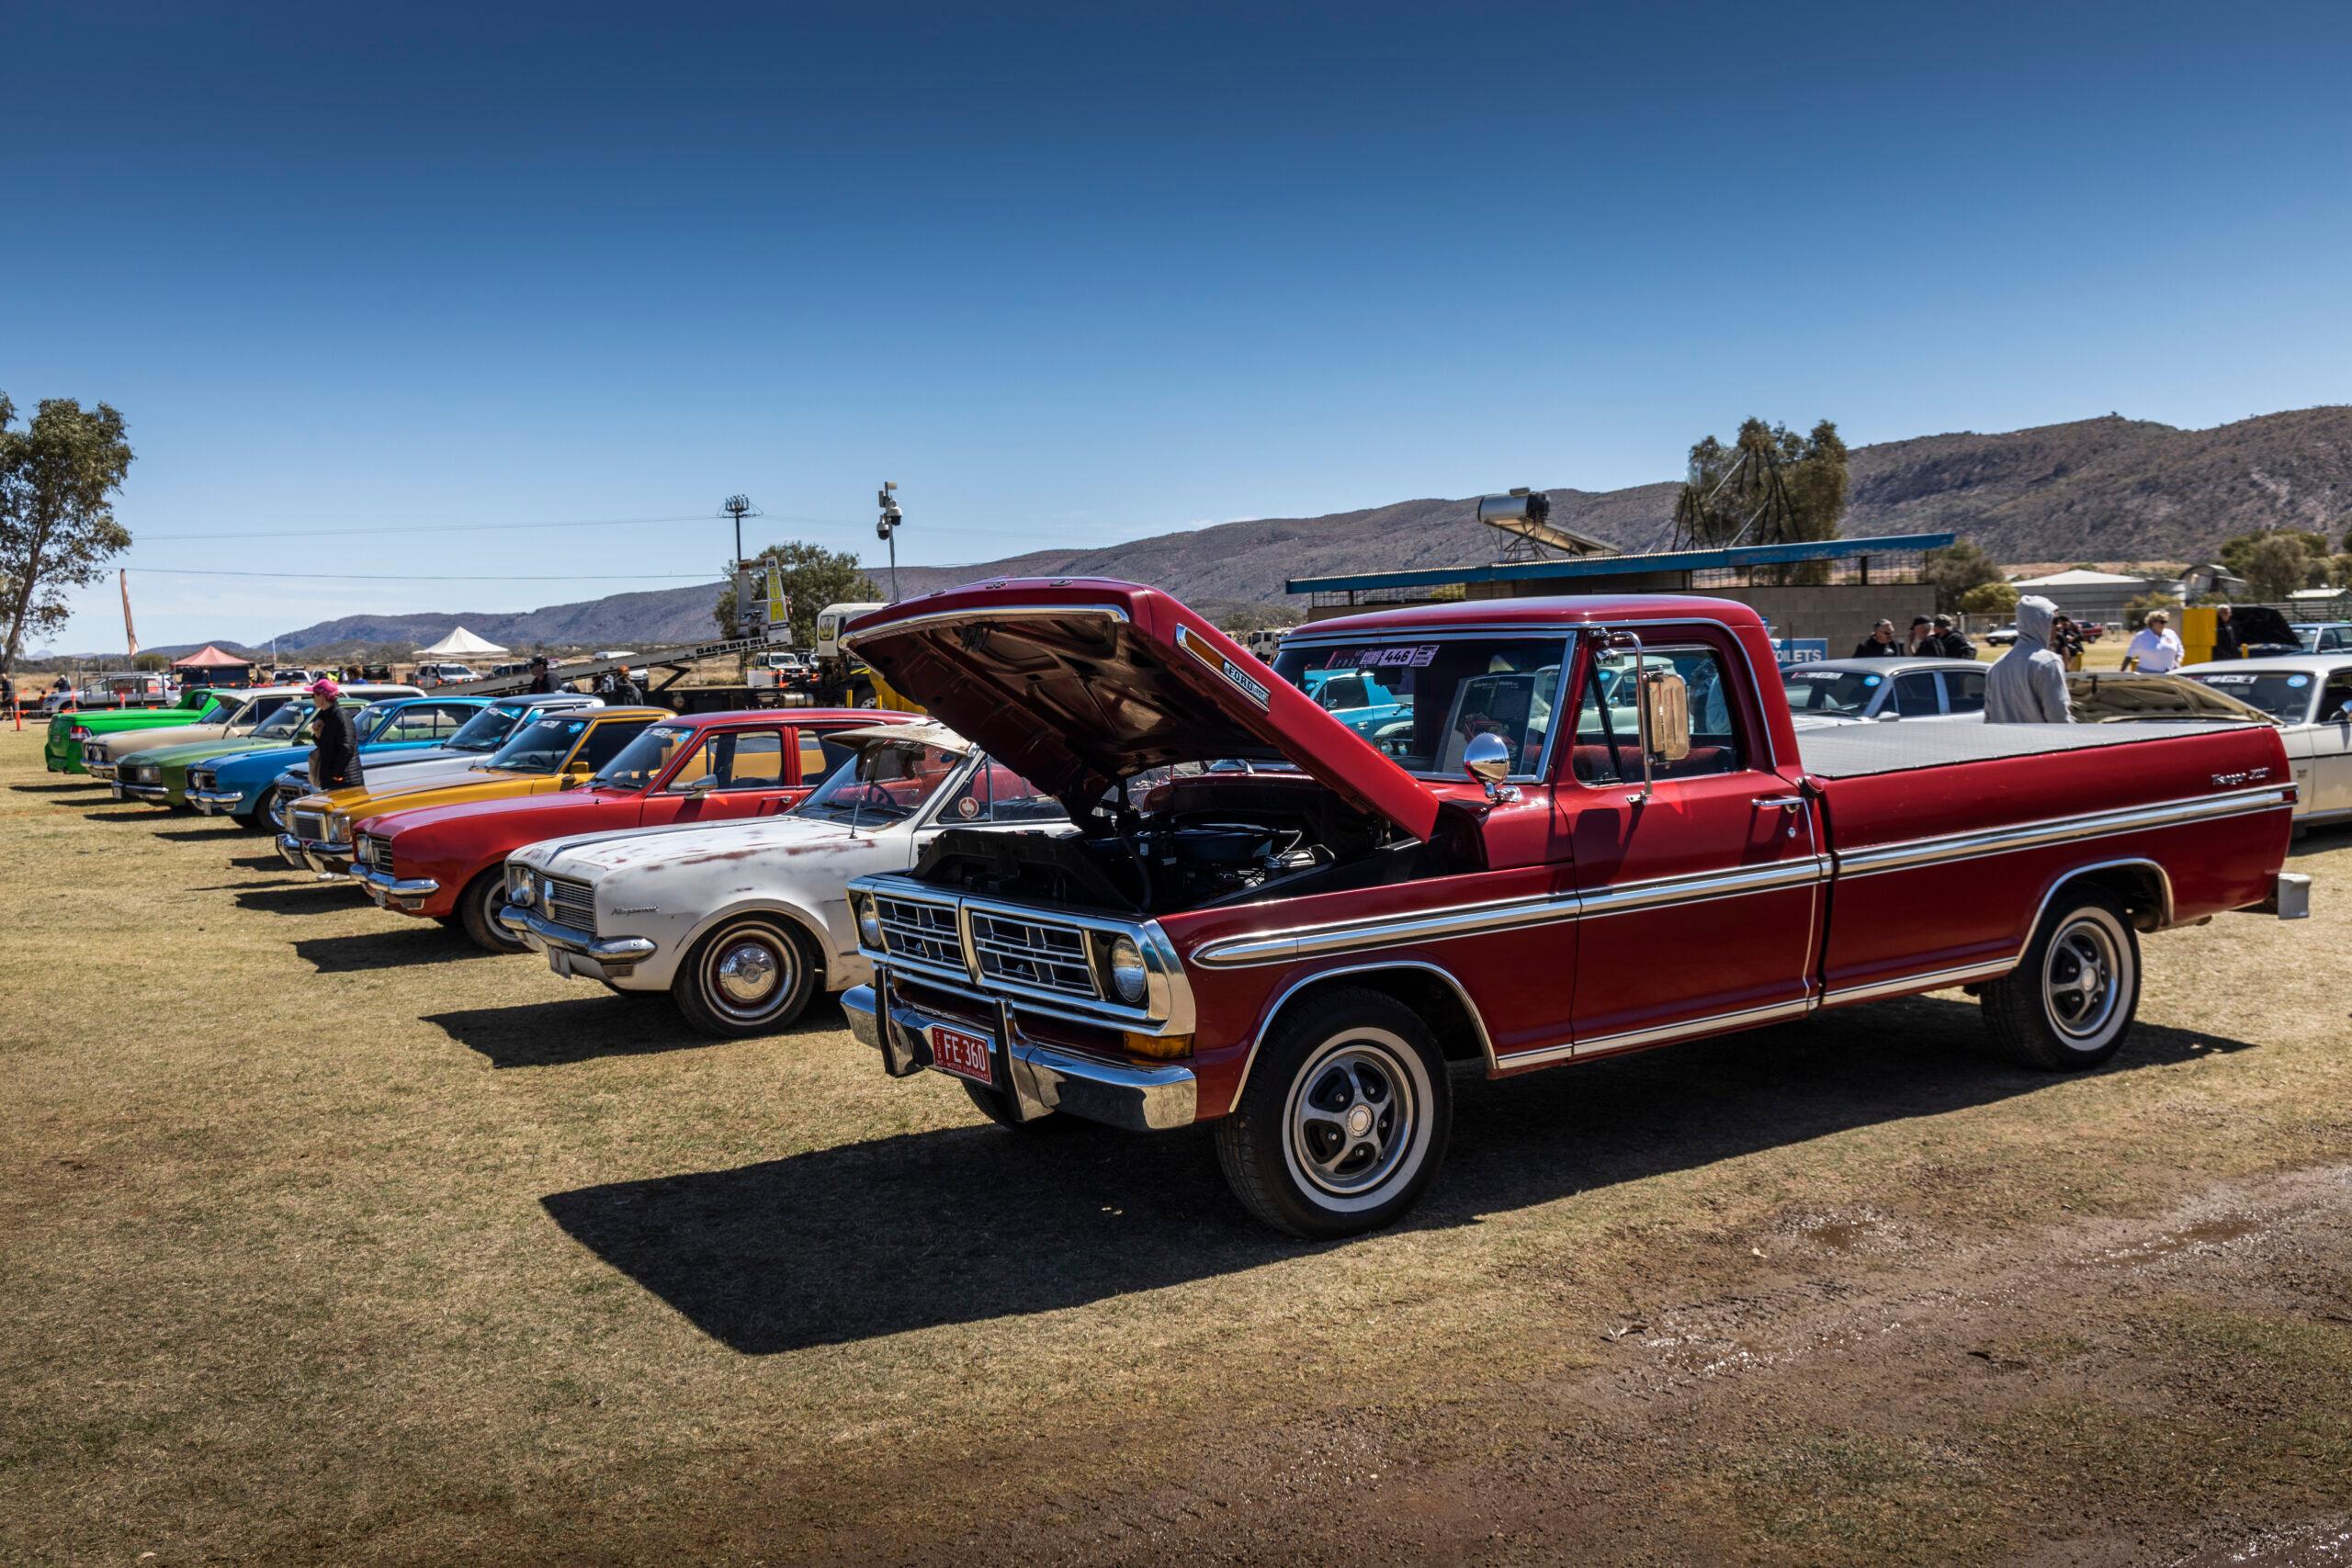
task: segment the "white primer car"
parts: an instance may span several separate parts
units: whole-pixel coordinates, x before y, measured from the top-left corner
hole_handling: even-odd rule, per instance
[[[594,978],[619,991],[670,991],[686,1021],[708,1034],[739,1037],[775,1032],[797,1020],[820,985],[835,993],[870,979],[845,894],[852,877],[907,869],[944,828],[1067,829],[1063,806],[943,726],[926,722],[833,732],[823,744],[854,753],[789,814],[730,823],[629,829],[548,840],[510,854],[502,925],[547,958],[555,974]]]
[[[2297,828],[2352,818],[2352,652],[2217,661],[2184,666],[2172,673],[2257,707],[2278,722],[2298,792],[2293,818]]]

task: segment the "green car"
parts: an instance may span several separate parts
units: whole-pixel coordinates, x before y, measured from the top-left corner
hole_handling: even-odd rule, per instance
[[[137,799],[177,808],[187,807],[188,771],[191,765],[244,752],[309,745],[311,740],[315,705],[307,699],[287,702],[259,725],[240,735],[171,746],[151,747],[119,758],[112,782],[116,800]],[[412,697],[419,694],[414,687],[351,686],[344,689],[353,700],[355,712],[362,705],[385,697]]]
[[[239,692],[217,688],[191,688],[168,708],[94,709],[59,713],[51,719],[42,750],[47,772],[85,774],[89,772],[83,764],[83,740],[85,737],[141,728],[163,728],[225,717],[240,700]]]

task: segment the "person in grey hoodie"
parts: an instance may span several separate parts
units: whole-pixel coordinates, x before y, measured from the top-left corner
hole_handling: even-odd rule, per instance
[[[1987,674],[1984,714],[1987,723],[2072,723],[2064,661],[2050,646],[2056,605],[2045,597],[2030,596],[2018,599],[2016,607],[2017,639]]]

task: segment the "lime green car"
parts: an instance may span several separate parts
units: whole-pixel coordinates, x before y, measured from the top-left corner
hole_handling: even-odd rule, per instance
[[[257,726],[238,734],[176,745],[152,747],[118,758],[112,782],[115,799],[137,799],[177,808],[187,807],[188,771],[192,765],[249,751],[303,746],[311,743],[315,705],[308,697],[286,702]],[[413,686],[354,685],[343,689],[356,707],[385,698],[413,698],[423,694]]]
[[[225,717],[240,700],[239,692],[217,688],[193,688],[182,694],[176,704],[165,708],[91,709],[59,713],[51,717],[43,744],[44,767],[51,773],[87,774],[83,760],[84,738],[140,728],[163,728]]]

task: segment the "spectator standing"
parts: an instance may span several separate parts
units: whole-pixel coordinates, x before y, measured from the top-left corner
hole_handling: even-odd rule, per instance
[[[1985,678],[1984,720],[1989,723],[2072,723],[2064,660],[2052,646],[2055,603],[2039,596],[2021,597],[2016,607],[2017,641],[1992,666]]]
[[[556,689],[547,656],[543,654],[534,656],[529,661],[530,682],[526,691],[534,694],[552,694]]]
[[[2051,638],[2051,649],[2059,656],[2066,671],[2073,671],[2082,670],[2085,643],[2080,628],[2069,615],[2058,615],[2053,619]]]
[[[1935,633],[1933,622],[1927,616],[1914,616],[1910,624],[1906,651],[1912,655],[1931,654],[1936,650],[1928,645]]]
[[[1957,627],[1952,615],[1940,614],[1934,617],[1934,633],[1924,651],[1942,657],[1963,660],[1976,659],[1976,649]]]
[[[0,673],[0,711],[13,715],[17,701],[16,689],[12,677],[5,673]]]
[[[356,728],[349,711],[339,704],[340,687],[333,679],[322,677],[310,686],[317,708],[312,723],[313,745],[311,760],[311,777],[314,787],[323,790],[356,787],[364,782]]]
[[[646,700],[643,692],[631,677],[629,666],[623,662],[611,676],[612,683],[605,700],[613,705],[641,705]]]
[[[2242,637],[2234,626],[2232,607],[2225,604],[2217,607],[2212,658],[2216,660],[2236,660],[2244,657],[2244,644]]]
[[[2155,674],[2168,673],[2184,660],[2184,649],[2179,638],[2170,628],[2168,612],[2159,609],[2149,612],[2142,629],[2132,637],[2126,649],[2122,669]]]
[[[1852,658],[1899,657],[1905,651],[1896,638],[1894,625],[1891,619],[1882,619],[1876,622],[1869,637],[1857,646]]]

